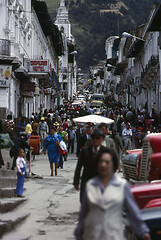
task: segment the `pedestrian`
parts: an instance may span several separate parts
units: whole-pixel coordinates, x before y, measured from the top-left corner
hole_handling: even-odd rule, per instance
[[[126,128],[125,127],[122,133],[122,135],[124,143],[124,150],[126,151],[127,150],[131,150],[132,148],[132,140],[131,142],[132,138],[132,134],[133,135],[132,131],[130,127],[130,125],[131,124],[127,123]]]
[[[0,167],[1,169],[3,165],[4,167],[4,163],[1,150],[1,146],[0,148]],[[3,134],[3,123],[1,119],[0,120],[0,134]]]
[[[77,143],[77,150],[76,154],[78,158],[79,157],[81,150],[85,145],[87,141],[90,141],[92,132],[92,126],[88,125],[86,128],[86,130],[87,131],[83,132],[84,133],[80,135],[78,140]]]
[[[13,120],[12,119],[12,115],[8,115],[7,118],[7,120],[5,120],[4,125],[4,132],[9,134],[11,139],[12,139],[13,142],[15,139],[15,131],[14,133],[15,124]]]
[[[13,158],[13,162],[12,165],[11,170],[14,170],[16,166],[16,160],[18,156],[18,149],[23,149],[25,153],[25,149],[32,150],[34,149],[31,147],[30,146],[27,142],[27,137],[24,133],[23,135],[21,135],[14,141],[14,145],[11,147],[10,152],[10,157]]]
[[[18,156],[16,160],[17,174],[17,180],[16,195],[18,197],[22,197],[20,198],[24,197],[23,194],[23,189],[26,173],[26,162],[24,157],[24,153],[25,154],[23,149],[19,148],[21,149],[18,149]]]
[[[73,183],[76,190],[79,190],[79,186],[80,180],[81,178],[80,195],[80,202],[82,203],[86,182],[90,179],[96,176],[97,176],[97,171],[96,156],[99,150],[105,147],[101,146],[104,139],[104,135],[103,132],[97,129],[95,130],[94,130],[91,136],[91,142],[89,146],[84,146],[81,151],[80,154],[77,164],[74,176],[74,181]],[[81,176],[81,171],[83,167],[83,171]]]
[[[120,139],[120,137],[117,133],[115,129],[112,130],[112,135],[110,136],[111,138],[114,142],[116,151],[119,157],[120,157],[120,150],[123,151],[123,148],[122,143]]]
[[[27,139],[29,139],[31,135],[32,131],[32,127],[29,121],[29,119],[27,119],[26,122],[25,134],[27,135]]]
[[[60,139],[59,140],[59,155],[60,153],[58,168],[64,169],[63,168],[64,162],[66,157],[67,149],[67,147],[64,141]]]
[[[50,112],[47,116],[47,122],[49,129],[53,126],[53,123],[52,122]]]
[[[82,205],[79,217],[79,222],[77,227],[75,231],[75,236],[77,240],[124,240],[123,219],[122,214],[125,208],[130,224],[137,236],[144,240],[150,240],[150,236],[148,227],[146,225],[142,220],[141,216],[140,211],[131,193],[129,184],[123,179],[116,175],[116,171],[119,165],[119,161],[116,153],[112,150],[105,148],[100,150],[97,156],[96,162],[98,170],[98,176],[97,176],[89,181],[87,183]]]
[[[38,125],[39,125],[35,117],[34,119],[31,126],[32,126],[32,131],[33,129],[32,135],[37,135]]]
[[[111,149],[115,150],[115,144],[113,140],[113,139],[110,138],[110,132],[106,123],[102,123],[98,126],[98,130],[99,129],[103,132],[105,136],[104,140],[102,144],[103,146],[108,148]]]
[[[73,126],[70,126],[69,133],[69,137],[68,148],[68,152],[69,152],[71,147],[71,153],[75,152],[74,151],[74,144],[76,136],[75,130],[74,130]]]
[[[25,133],[26,124],[25,119],[25,117],[21,117],[21,118],[17,126],[18,130],[18,135],[21,135]]]
[[[59,127],[59,129],[57,133],[63,140],[65,143],[68,149],[68,141],[69,139],[68,128],[64,128],[68,125],[66,124],[65,123],[63,128],[63,124],[60,124]],[[64,161],[67,161],[67,154],[69,153],[66,153],[64,159]]]
[[[57,176],[57,171],[59,160],[59,149],[58,151],[59,145],[60,137],[56,132],[56,128],[54,127],[53,126],[50,130],[50,134],[46,137],[44,147],[44,155],[46,155],[46,151],[48,152],[48,156],[50,164],[51,174],[52,177],[53,175],[53,164],[55,164],[55,176]]]
[[[41,121],[38,126],[37,133],[38,131],[38,135],[40,135],[41,148],[43,148],[44,147],[44,143],[47,135],[49,131],[49,129],[47,123],[45,122],[45,118],[43,117],[42,116]]]
[[[63,140],[67,145],[68,142],[68,133],[69,132],[65,131],[64,130],[63,124],[60,124],[59,126],[59,130],[58,130],[57,134],[60,135]]]

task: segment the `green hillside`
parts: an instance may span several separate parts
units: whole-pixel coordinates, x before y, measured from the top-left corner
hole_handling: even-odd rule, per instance
[[[114,35],[121,35],[121,33],[135,27],[144,22],[152,6],[153,0],[121,0],[123,1],[115,0],[66,0],[67,6],[69,9],[69,17],[72,24],[72,32],[76,40],[77,49],[79,50],[78,59],[79,65],[83,68],[87,68],[91,65],[95,64],[100,60],[105,58],[105,41],[109,36]],[[54,21],[56,16],[56,11],[59,6],[59,0],[46,0],[50,12],[52,15]],[[161,0],[157,1],[161,2]]]

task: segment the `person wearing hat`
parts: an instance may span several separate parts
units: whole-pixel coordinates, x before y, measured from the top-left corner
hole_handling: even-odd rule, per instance
[[[44,147],[44,143],[47,135],[49,133],[49,129],[48,125],[45,121],[45,118],[43,117],[41,117],[41,121],[38,126],[37,133],[38,131],[38,135],[40,135],[41,147],[42,149]]]
[[[82,203],[86,182],[92,178],[97,176],[97,167],[96,158],[98,151],[103,149],[102,143],[104,139],[105,136],[104,136],[103,132],[98,129],[95,129],[91,135],[91,141],[90,145],[86,146],[83,147],[80,153],[79,157],[75,171],[73,184],[76,190],[79,190],[79,186],[80,180],[81,178],[80,193],[80,202]],[[81,176],[81,171],[83,167],[83,171]]]
[[[56,129],[57,131],[59,127],[59,124],[60,123],[56,122],[55,121],[54,126]]]

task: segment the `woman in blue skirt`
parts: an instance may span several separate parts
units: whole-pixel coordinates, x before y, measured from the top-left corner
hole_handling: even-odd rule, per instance
[[[17,173],[17,181],[16,196],[19,197],[24,197],[23,194],[23,189],[26,173],[26,162],[24,158],[24,154],[25,154],[23,149],[19,149],[18,152],[18,156],[16,161]]]
[[[56,129],[57,128],[53,127],[50,129],[50,133],[46,138],[44,148],[44,156],[46,153],[46,149],[48,153],[48,156],[50,164],[51,172],[51,176],[53,176],[53,163],[55,163],[55,176],[57,176],[57,171],[59,160],[59,149],[58,151],[59,145],[60,137],[57,133],[56,135]]]

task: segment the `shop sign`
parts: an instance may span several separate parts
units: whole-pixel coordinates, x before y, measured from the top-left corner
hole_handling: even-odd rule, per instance
[[[24,82],[23,84],[23,88],[24,92],[35,92],[35,83],[33,82]]]
[[[52,88],[46,88],[48,89],[44,89],[44,93],[45,95],[53,93],[52,92]]]
[[[32,92],[23,92],[23,96],[26,98],[33,98],[34,97],[34,93]]]
[[[11,82],[11,80],[12,66],[10,65],[0,65],[0,87],[7,88],[8,88]]]
[[[39,95],[40,93],[40,88],[39,87],[35,87],[35,91],[34,95]]]
[[[34,99],[32,98],[26,98],[25,101],[25,103],[32,104],[34,103]]]
[[[49,71],[49,61],[47,60],[30,60],[30,64],[29,71],[33,73],[48,73]]]

